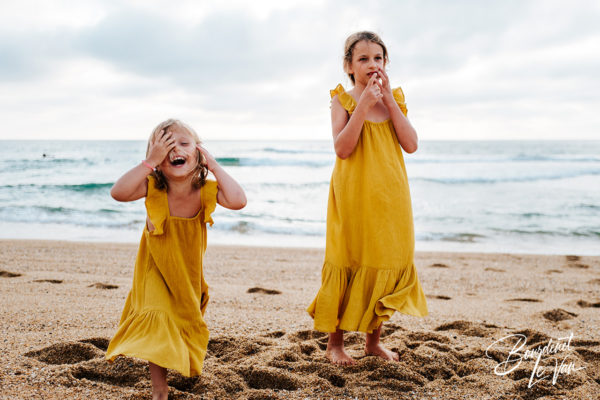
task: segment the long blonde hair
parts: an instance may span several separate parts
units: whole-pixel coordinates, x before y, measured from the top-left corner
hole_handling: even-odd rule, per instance
[[[171,126],[176,126],[182,129],[191,135],[197,146],[202,143],[196,132],[188,125],[177,119],[167,119],[156,126],[153,131],[148,140],[146,158],[149,156],[150,145],[160,133],[163,129],[166,132]],[[200,151],[196,149],[197,163],[192,173],[193,174],[192,183],[193,187],[197,189],[201,188],[206,182],[206,178],[208,174],[208,169],[203,156]],[[152,174],[155,179],[155,187],[160,190],[168,190],[168,183],[162,172],[157,168]]]

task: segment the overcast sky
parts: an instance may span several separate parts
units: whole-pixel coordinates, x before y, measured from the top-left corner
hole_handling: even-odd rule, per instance
[[[329,91],[339,83],[352,87],[342,68],[343,40],[356,30],[373,30],[381,35],[391,56],[388,70],[393,86],[402,86],[406,96],[409,116],[421,139],[600,139],[600,1],[448,1],[444,0],[384,1],[167,1],[54,1],[2,0],[0,10],[0,139],[146,139],[155,125],[168,117],[178,117],[193,126],[203,139],[330,139]]]

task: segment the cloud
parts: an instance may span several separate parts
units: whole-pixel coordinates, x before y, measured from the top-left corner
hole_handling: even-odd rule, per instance
[[[185,116],[197,124],[233,138],[240,132],[267,132],[279,138],[293,132],[294,137],[329,138],[329,90],[339,82],[348,84],[341,67],[343,39],[355,30],[370,29],[381,33],[390,53],[389,72],[393,83],[402,85],[408,98],[411,121],[424,129],[425,137],[442,137],[449,131],[458,136],[466,123],[479,128],[494,120],[494,129],[482,129],[479,137],[503,137],[505,129],[518,127],[518,122],[502,122],[506,114],[525,120],[531,112],[546,126],[565,124],[565,117],[554,116],[548,110],[559,108],[589,119],[586,123],[577,120],[578,129],[589,137],[599,122],[589,110],[599,107],[600,32],[595,23],[600,17],[600,7],[597,2],[576,1],[566,9],[563,2],[535,1],[478,2],[474,1],[378,1],[365,6],[365,2],[332,0],[327,2],[182,2],[176,7],[157,1],[79,3],[74,9],[66,1],[51,7],[40,6],[42,13],[33,23],[20,16],[39,3],[29,1],[0,15],[0,109],[23,112],[0,115],[9,124],[17,125],[16,115],[33,114],[39,116],[28,122],[28,129],[42,132],[41,124],[60,120],[52,115],[61,115],[69,121],[62,129],[80,129],[73,121],[78,115],[99,125],[96,132],[106,131],[112,122],[134,129],[150,117]],[[530,124],[524,122],[529,135],[542,135]],[[103,120],[94,110],[114,116]]]

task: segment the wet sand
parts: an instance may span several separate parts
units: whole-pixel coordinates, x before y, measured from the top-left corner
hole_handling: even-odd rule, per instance
[[[400,354],[400,362],[395,363],[364,355],[364,334],[347,333],[348,352],[358,360],[355,367],[333,366],[325,358],[326,335],[312,330],[312,321],[305,311],[319,288],[323,249],[300,249],[209,246],[205,260],[205,273],[211,296],[205,318],[212,334],[202,377],[188,378],[169,371],[170,399],[433,399],[600,399],[600,257],[569,255],[537,255],[423,252],[416,255],[415,264],[428,301],[429,315],[421,319],[397,313],[384,327],[382,343]],[[5,241],[0,241],[0,299],[2,306],[0,353],[0,399],[150,399],[151,390],[147,362],[123,357],[111,365],[102,358],[108,342],[116,328],[132,277],[137,245],[35,241]],[[511,372],[501,376],[494,372],[506,361],[518,338],[525,344],[512,355]],[[524,352],[557,343],[558,338],[565,338],[538,359],[536,353],[527,359]]]

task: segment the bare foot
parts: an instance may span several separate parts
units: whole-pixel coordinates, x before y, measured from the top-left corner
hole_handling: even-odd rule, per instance
[[[356,362],[344,349],[343,345],[339,346],[332,346],[328,345],[326,352],[326,356],[333,364],[347,366],[356,364]]]
[[[397,353],[387,349],[380,342],[380,337],[383,324],[382,324],[371,333],[367,333],[366,337],[365,350],[366,355],[374,355],[390,361],[399,361],[399,356]]]
[[[380,343],[374,344],[376,345],[365,346],[365,351],[366,355],[374,355],[390,361],[399,361],[399,354],[386,348]]]
[[[346,366],[356,364],[355,360],[345,351],[343,335],[345,333],[341,330],[337,329],[334,333],[330,333],[327,345],[326,354],[327,357],[333,364]]]

